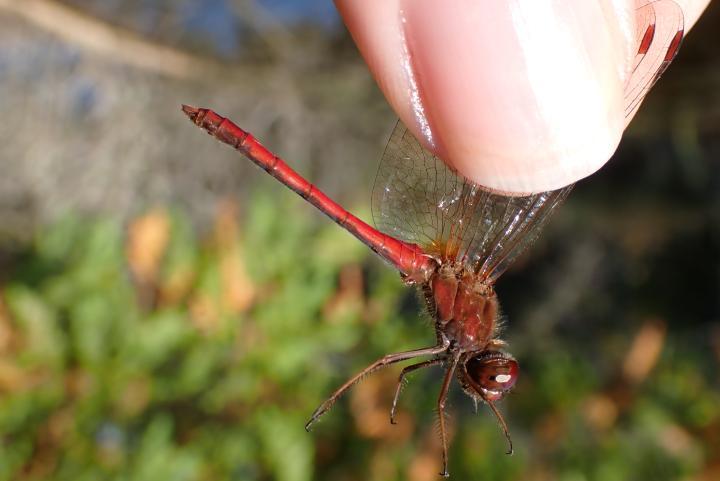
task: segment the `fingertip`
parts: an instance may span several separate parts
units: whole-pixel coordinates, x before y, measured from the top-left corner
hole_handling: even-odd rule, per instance
[[[400,0],[335,0],[336,6],[355,43],[379,86],[396,113],[407,123],[410,118],[410,98],[407,77],[403,70],[404,48],[400,17]]]
[[[432,134],[431,142],[413,122],[407,126],[447,163],[472,180],[492,189],[507,192],[536,192],[562,187],[594,172],[606,162],[617,145],[623,129],[622,88],[626,71],[621,67],[630,55],[621,29],[630,31],[628,16],[592,2],[550,4],[516,1],[504,3],[455,3],[446,5],[440,13],[427,8],[426,2],[411,2],[404,5],[404,33],[426,121]]]
[[[458,171],[473,181],[494,191],[511,194],[529,194],[559,189],[591,175],[604,166],[611,157],[618,146],[621,136],[619,132],[611,137],[598,137],[582,146],[582,150],[573,153],[566,151],[562,154],[544,154],[537,156],[528,156],[525,160],[485,156],[481,162],[470,162],[465,165],[456,167]]]
[[[538,192],[562,187],[590,175],[603,166],[615,151],[625,126],[623,90],[635,52],[635,2],[631,0],[553,3],[518,0],[503,2],[441,2],[437,0],[336,0],[337,7],[385,96],[406,125],[424,145],[465,176],[489,188],[505,192]],[[687,28],[692,25],[710,0],[677,0],[685,14]]]

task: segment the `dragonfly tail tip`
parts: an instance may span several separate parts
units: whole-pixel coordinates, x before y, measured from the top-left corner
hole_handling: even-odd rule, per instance
[[[185,104],[182,104],[181,109],[182,107],[182,110],[190,119],[194,121],[199,112],[199,109]]]

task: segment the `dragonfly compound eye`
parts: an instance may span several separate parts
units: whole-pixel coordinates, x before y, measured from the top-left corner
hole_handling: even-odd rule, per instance
[[[519,367],[517,361],[508,355],[503,353],[492,351],[486,351],[469,359],[466,363],[465,367],[467,374],[472,382],[473,387],[481,389],[480,393],[487,401],[495,401],[501,399],[515,384],[517,380],[519,372]]]

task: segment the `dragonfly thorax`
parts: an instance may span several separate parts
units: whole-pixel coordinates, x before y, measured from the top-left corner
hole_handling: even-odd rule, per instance
[[[499,307],[497,297],[492,286],[480,281],[473,275],[457,264],[443,264],[429,280],[426,292],[427,305],[436,322],[436,326],[459,351],[464,352],[482,351],[493,338],[496,330]]]
[[[514,385],[517,380],[519,370],[517,361],[509,354],[502,351],[506,343],[496,338],[499,309],[498,300],[492,285],[479,280],[477,275],[467,271],[464,266],[456,264],[443,264],[434,274],[428,282],[425,292],[428,308],[434,317],[439,338],[445,339],[450,343],[444,359],[457,359],[458,365],[457,376],[464,391],[478,402],[486,402],[495,410],[492,403],[501,399]]]

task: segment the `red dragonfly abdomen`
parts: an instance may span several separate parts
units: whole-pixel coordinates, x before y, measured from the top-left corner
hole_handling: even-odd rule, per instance
[[[404,242],[382,233],[353,215],[296,172],[281,159],[267,149],[251,135],[226,118],[209,109],[200,109],[183,105],[183,111],[196,124],[221,141],[232,146],[285,185],[312,204],[394,266],[409,280],[415,282],[423,282],[429,279],[436,266],[435,261],[425,254],[417,245]]]

